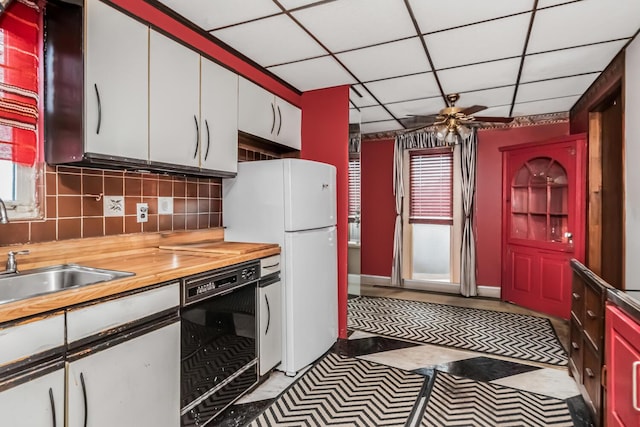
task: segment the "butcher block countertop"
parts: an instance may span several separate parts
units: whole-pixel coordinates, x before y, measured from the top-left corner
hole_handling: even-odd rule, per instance
[[[74,263],[89,267],[132,272],[134,276],[43,295],[0,305],[0,323],[15,320],[138,289],[195,274],[281,253],[278,244],[263,244],[223,242],[221,228],[201,231],[189,232],[154,233],[83,239],[28,245],[0,247],[0,254],[13,250],[29,249],[32,254],[18,257],[20,270],[70,263]],[[193,243],[214,244],[215,251],[188,250]]]

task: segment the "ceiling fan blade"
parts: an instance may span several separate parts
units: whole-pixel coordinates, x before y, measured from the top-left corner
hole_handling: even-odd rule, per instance
[[[481,116],[473,116],[474,121],[486,122],[505,123],[509,123],[513,121],[515,119],[512,117],[501,117]]]
[[[401,118],[400,121],[406,128],[421,127],[425,127],[430,125],[434,123],[437,119],[437,115],[413,115],[405,118]]]
[[[467,107],[462,110],[461,113],[467,115],[472,115],[477,112],[484,110],[488,108],[487,106],[476,105],[472,105],[474,106]]]

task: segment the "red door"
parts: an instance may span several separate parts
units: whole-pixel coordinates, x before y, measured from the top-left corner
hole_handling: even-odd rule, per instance
[[[503,230],[502,299],[541,312],[565,318],[569,318],[571,303],[571,286],[572,274],[569,262],[572,257],[584,262],[585,214],[584,192],[585,186],[585,154],[586,140],[584,135],[574,135],[541,143],[533,143],[503,148]]]

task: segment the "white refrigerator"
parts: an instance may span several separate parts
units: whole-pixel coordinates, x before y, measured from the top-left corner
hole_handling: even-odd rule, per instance
[[[282,362],[278,369],[292,376],[325,353],[336,342],[338,333],[337,304],[336,185],[336,170],[334,166],[318,162],[298,159],[280,159],[239,163],[237,177],[223,180],[223,224],[225,228],[225,241],[236,241],[278,243],[282,250],[281,257],[283,324]]]

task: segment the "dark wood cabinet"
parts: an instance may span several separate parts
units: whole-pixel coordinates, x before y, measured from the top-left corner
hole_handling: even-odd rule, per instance
[[[604,329],[605,321],[604,310],[607,297],[607,289],[612,287],[605,282],[577,260],[571,260],[572,274],[572,297],[570,325],[569,368],[587,405],[591,411],[596,425],[602,425],[603,413],[604,392],[602,370],[604,363]]]

